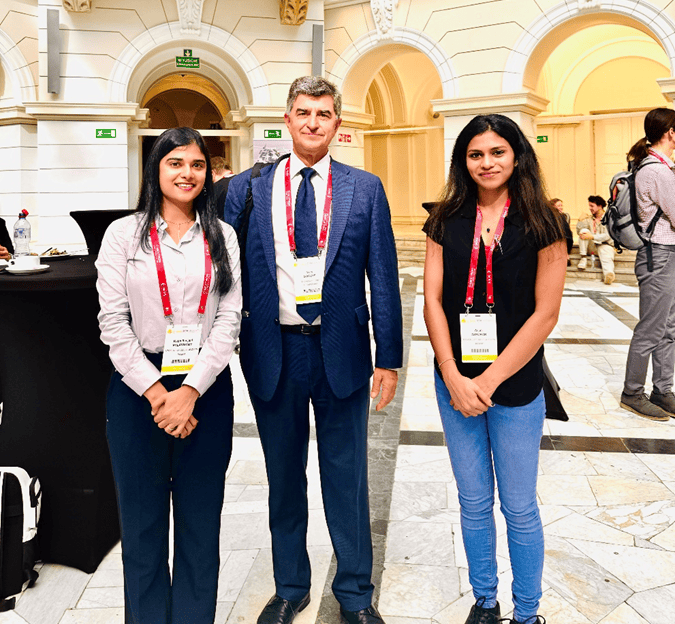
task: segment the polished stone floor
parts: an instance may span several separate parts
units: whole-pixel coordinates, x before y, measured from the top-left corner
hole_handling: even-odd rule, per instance
[[[675,422],[650,422],[618,408],[628,343],[637,317],[638,299],[635,287],[581,281],[567,283],[559,322],[546,345],[546,358],[562,389],[560,394],[570,422],[546,421],[541,454],[538,490],[546,537],[544,593],[540,611],[550,624],[673,624],[675,617]],[[370,468],[371,512],[376,564],[374,574],[380,609],[388,624],[463,624],[473,601],[460,533],[457,493],[443,439],[433,388],[432,352],[423,321],[421,268],[400,270],[404,315],[405,361],[397,397],[384,412],[370,415]],[[234,454],[229,468],[222,519],[221,564],[217,624],[252,624],[273,591],[269,532],[267,526],[267,490],[263,459],[252,412],[237,370]],[[0,615],[0,624],[123,624],[122,560],[118,544],[92,575],[58,565],[42,565],[38,584],[20,596],[15,611]],[[297,624],[338,623],[337,604],[329,591],[335,564],[323,515],[315,448],[312,444],[309,471],[310,522],[308,541],[313,573],[312,602],[296,620]],[[510,612],[510,569],[503,519],[497,510],[500,599],[504,616]]]

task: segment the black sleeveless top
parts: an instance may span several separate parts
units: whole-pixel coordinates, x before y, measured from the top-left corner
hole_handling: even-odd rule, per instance
[[[538,262],[538,249],[533,237],[525,235],[525,224],[520,212],[512,207],[506,217],[503,235],[493,254],[494,304],[493,312],[497,317],[497,331],[498,353],[501,353],[535,310],[535,284]],[[443,308],[448,322],[453,352],[460,374],[469,378],[477,377],[487,369],[490,363],[461,363],[462,356],[459,318],[465,311],[465,301],[476,215],[475,200],[468,201],[444,222],[444,231],[441,240],[431,239],[443,246]],[[531,360],[498,387],[491,398],[495,403],[506,406],[519,406],[528,404],[537,397],[543,386],[543,345]],[[488,313],[486,299],[486,269],[485,246],[481,239],[472,313]],[[428,233],[428,221],[422,229]],[[436,360],[435,368],[440,373]]]

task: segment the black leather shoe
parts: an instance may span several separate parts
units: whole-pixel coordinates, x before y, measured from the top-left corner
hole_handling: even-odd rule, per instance
[[[384,624],[384,621],[375,607],[372,604],[370,607],[357,611],[347,611],[340,607],[341,624]]]
[[[467,619],[465,624],[496,624],[507,620],[500,620],[500,607],[498,602],[493,608],[488,609],[484,607],[485,598],[481,596],[473,606]]]
[[[298,601],[288,601],[275,594],[269,601],[258,618],[257,624],[290,624],[298,613],[308,606],[310,599],[310,593],[308,592],[306,596]]]

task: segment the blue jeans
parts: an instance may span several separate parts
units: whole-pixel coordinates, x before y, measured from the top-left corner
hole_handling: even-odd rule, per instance
[[[543,391],[528,405],[516,407],[496,405],[480,416],[467,418],[450,405],[450,394],[441,377],[435,372],[436,395],[452,466],[459,493],[462,533],[469,566],[469,578],[475,598],[486,597],[485,608],[493,607],[497,600],[496,531],[494,517],[494,474],[497,478],[501,510],[506,520],[508,542],[513,578],[512,589],[515,619],[521,623],[537,614],[541,593],[541,584],[544,556],[544,536],[536,498],[539,447],[542,434],[545,411]]]

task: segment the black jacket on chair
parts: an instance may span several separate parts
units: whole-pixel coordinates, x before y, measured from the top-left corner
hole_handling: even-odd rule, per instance
[[[0,218],[0,246],[6,247],[12,255],[14,252],[12,239],[7,229],[4,219]]]

